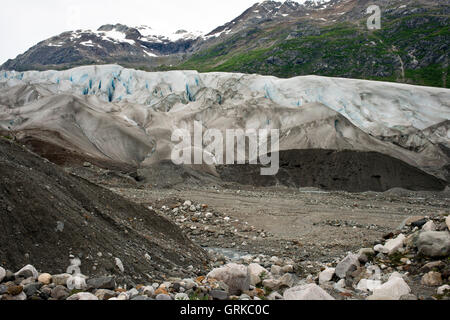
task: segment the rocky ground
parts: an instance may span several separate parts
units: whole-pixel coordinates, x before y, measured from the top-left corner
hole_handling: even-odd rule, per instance
[[[209,252],[209,271],[191,270],[184,276],[161,275],[160,280],[125,283],[116,276],[108,274],[91,276],[76,272],[77,260],[73,258],[71,268],[64,274],[40,274],[32,265],[15,273],[0,268],[0,294],[4,300],[46,299],[156,300],[267,299],[271,300],[334,299],[342,300],[365,299],[420,299],[449,299],[450,285],[450,217],[448,191],[437,193],[394,190],[384,193],[367,193],[325,192],[314,189],[260,188],[244,187],[232,184],[212,186],[179,186],[169,189],[159,189],[142,185],[126,174],[107,170],[86,163],[79,167],[66,168],[67,171],[102,185],[123,197],[145,206],[177,224],[186,236]]]
[[[397,231],[388,234],[372,248],[363,248],[354,253],[350,253],[343,259],[323,264],[320,271],[306,276],[302,273],[303,265],[291,259],[260,254],[228,257],[213,250],[209,251],[213,267],[209,273],[193,278],[168,278],[167,281],[143,284],[130,288],[117,285],[115,278],[110,276],[93,278],[89,278],[81,274],[77,268],[81,262],[75,258],[65,274],[51,275],[47,273],[40,274],[33,266],[28,265],[15,273],[0,268],[0,293],[2,300],[187,300],[350,300],[358,299],[377,300],[450,300],[450,216],[441,215],[433,217],[409,217]],[[206,207],[188,201],[170,209],[164,206],[163,210],[181,213],[191,211],[196,217]],[[215,213],[207,212],[204,219],[213,219]]]

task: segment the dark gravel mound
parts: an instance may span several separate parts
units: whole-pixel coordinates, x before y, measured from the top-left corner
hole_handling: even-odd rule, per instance
[[[400,160],[375,152],[340,151],[322,150],[291,150],[280,152],[280,170],[276,176],[260,176],[260,166],[244,165],[221,166],[216,169],[224,181],[241,183],[247,185],[264,186],[283,185],[293,187],[317,187],[327,190],[342,190],[352,192],[376,191],[383,192],[396,187],[416,191],[440,191],[445,189],[446,183]]]
[[[177,226],[147,208],[126,200],[107,190],[80,178],[69,175],[55,165],[0,137],[0,265],[15,271],[27,264],[33,264],[38,270],[55,274],[65,272],[69,264],[69,256],[74,255],[82,260],[81,271],[88,276],[113,274],[124,280],[137,283],[160,279],[162,274],[177,276],[189,274],[182,269],[192,265],[195,271],[203,268],[207,260],[205,252],[185,237]],[[122,273],[116,265],[115,258],[120,258],[126,270]]]

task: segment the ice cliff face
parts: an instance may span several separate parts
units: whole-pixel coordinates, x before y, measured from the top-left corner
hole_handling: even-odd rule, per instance
[[[374,135],[385,135],[390,129],[405,132],[412,129],[423,130],[446,121],[450,119],[450,90],[438,88],[424,87],[382,82],[309,76],[304,76],[288,79],[281,79],[265,76],[224,73],[208,73],[202,74],[195,71],[146,72],[123,68],[115,64],[105,66],[87,66],[64,71],[26,72],[4,72],[0,74],[0,82],[10,87],[20,84],[41,85],[55,94],[95,95],[105,102],[141,104],[160,111],[169,111],[174,108],[178,109],[193,104],[208,108],[215,104],[222,105],[255,104],[268,105],[292,109],[300,109],[305,105],[311,103],[320,103],[344,116],[359,128]]]

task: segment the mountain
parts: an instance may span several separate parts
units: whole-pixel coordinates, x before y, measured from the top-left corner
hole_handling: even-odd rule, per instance
[[[39,43],[15,59],[7,61],[0,69],[21,71],[34,70],[65,69],[80,65],[116,63],[125,66],[149,71],[180,70],[192,69],[201,72],[217,71],[255,73],[286,78],[312,74],[326,76],[389,81],[440,87],[449,87],[448,45],[450,37],[448,28],[450,8],[444,1],[432,0],[325,0],[306,1],[302,4],[288,0],[283,2],[265,1],[256,3],[236,18],[204,35],[180,30],[172,34],[166,34],[144,26],[133,28],[121,25],[108,25],[100,27],[97,31],[79,31],[67,32]],[[382,28],[378,30],[367,30],[367,8],[374,4],[379,5],[382,12]]]
[[[7,70],[31,70],[64,69],[79,65],[117,63],[136,67],[157,65],[163,63],[173,63],[180,60],[179,54],[186,52],[201,36],[200,32],[189,32],[185,30],[179,30],[173,33],[162,32],[147,26],[131,27],[117,24],[101,26],[97,31],[81,30],[66,32],[41,42],[13,60],[9,60],[1,67]]]
[[[396,0],[392,1],[340,0],[326,3],[319,7],[298,5],[292,2],[283,2],[265,1],[254,5],[237,18],[206,35],[214,40],[206,43],[190,57],[174,68],[179,69],[194,69],[201,72],[220,71],[254,73],[287,77],[312,74],[326,76],[392,81],[431,86],[449,87],[448,70],[449,16],[450,8],[446,2],[430,0]],[[373,4],[379,5],[382,12],[382,28],[378,30],[368,30],[366,9]]]
[[[446,89],[350,79],[304,76],[287,79],[266,76],[231,73],[199,73],[195,71],[146,72],[123,68],[115,65],[81,67],[65,71],[25,72],[4,72],[0,74],[0,130],[5,135],[13,135],[21,142],[40,146],[34,150],[51,159],[76,158],[104,165],[111,162],[140,168],[143,176],[153,179],[156,166],[170,162],[174,143],[170,138],[176,128],[193,128],[194,121],[202,121],[204,128],[216,128],[225,134],[225,129],[271,128],[280,130],[280,151],[290,159],[294,151],[323,150],[353,153],[342,156],[350,168],[362,168],[354,172],[347,171],[351,178],[339,177],[324,184],[322,178],[298,179],[299,175],[291,173],[272,182],[289,184],[309,181],[313,186],[351,190],[384,190],[394,187],[435,189],[442,187],[441,180],[446,179],[450,145],[447,135],[450,115],[450,91]],[[321,159],[311,165],[325,164],[320,169],[308,171],[322,175],[326,171],[335,176],[326,165],[325,154],[314,155]],[[217,177],[227,173],[219,167],[211,166],[199,170]],[[185,175],[170,167],[166,173],[177,179]],[[373,166],[374,162],[385,163],[367,170],[361,170],[365,166]],[[287,171],[305,170],[295,165]],[[423,177],[432,181],[423,184]],[[341,181],[356,181],[349,185]],[[162,180],[167,181],[169,177],[162,175]],[[404,172],[398,176],[392,172]]]

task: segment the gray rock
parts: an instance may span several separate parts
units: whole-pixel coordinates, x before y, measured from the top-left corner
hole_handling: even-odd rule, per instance
[[[100,277],[98,278],[92,278],[87,281],[87,284],[88,288],[95,289],[103,289],[114,290],[116,286],[115,278],[113,277]]]
[[[284,299],[287,300],[336,300],[324,290],[320,287],[315,284],[308,284],[306,285],[299,286],[286,290],[284,293]]]
[[[164,294],[160,294],[156,296],[156,300],[172,300],[172,298],[168,295]]]
[[[450,233],[446,231],[439,232],[435,231],[430,231],[426,232],[421,232],[417,241],[417,245],[419,253],[429,257],[442,257],[450,255]]]
[[[149,297],[145,296],[138,295],[140,296],[137,296],[131,299],[133,301],[145,301],[149,300]]]
[[[407,300],[414,301],[419,299],[413,294],[406,294],[408,295],[404,295],[400,297],[400,300]]]
[[[289,288],[293,287],[297,279],[296,278],[293,274],[287,273],[286,273],[279,279],[280,285],[280,287],[289,287]]]
[[[111,298],[116,296],[116,294],[114,291],[106,289],[99,289],[94,292],[95,296],[100,300],[108,300]]]
[[[33,283],[26,285],[23,290],[28,297],[35,295],[42,286],[42,284],[40,283]]]
[[[68,298],[69,296],[69,292],[67,288],[63,286],[59,285],[58,284],[51,292],[51,297],[57,300],[64,300]]]
[[[91,293],[86,292],[82,292],[73,295],[67,298],[68,301],[95,301],[99,300],[98,297],[97,297]]]
[[[227,300],[229,297],[228,293],[226,291],[220,290],[212,290],[210,293],[210,295],[213,299],[218,300]]]
[[[65,273],[63,274],[53,275],[52,278],[53,283],[58,286],[59,285],[66,286],[68,279],[72,276],[69,274]]]
[[[206,277],[222,281],[229,287],[229,293],[232,295],[238,295],[245,291],[248,291],[250,286],[250,278],[248,274],[247,266],[231,263],[223,267],[212,270]]]
[[[349,271],[353,268],[355,268],[355,269],[360,266],[359,260],[357,255],[350,253],[349,253],[346,258],[345,258],[340,262],[337,264],[335,272],[336,274],[339,278],[344,279]]]
[[[7,293],[8,289],[7,286],[2,284],[1,286],[0,284],[0,295]]]
[[[15,275],[17,277],[28,278],[32,277],[34,280],[38,279],[39,274],[38,273],[34,266],[30,265],[26,265],[26,266],[19,270]]]

